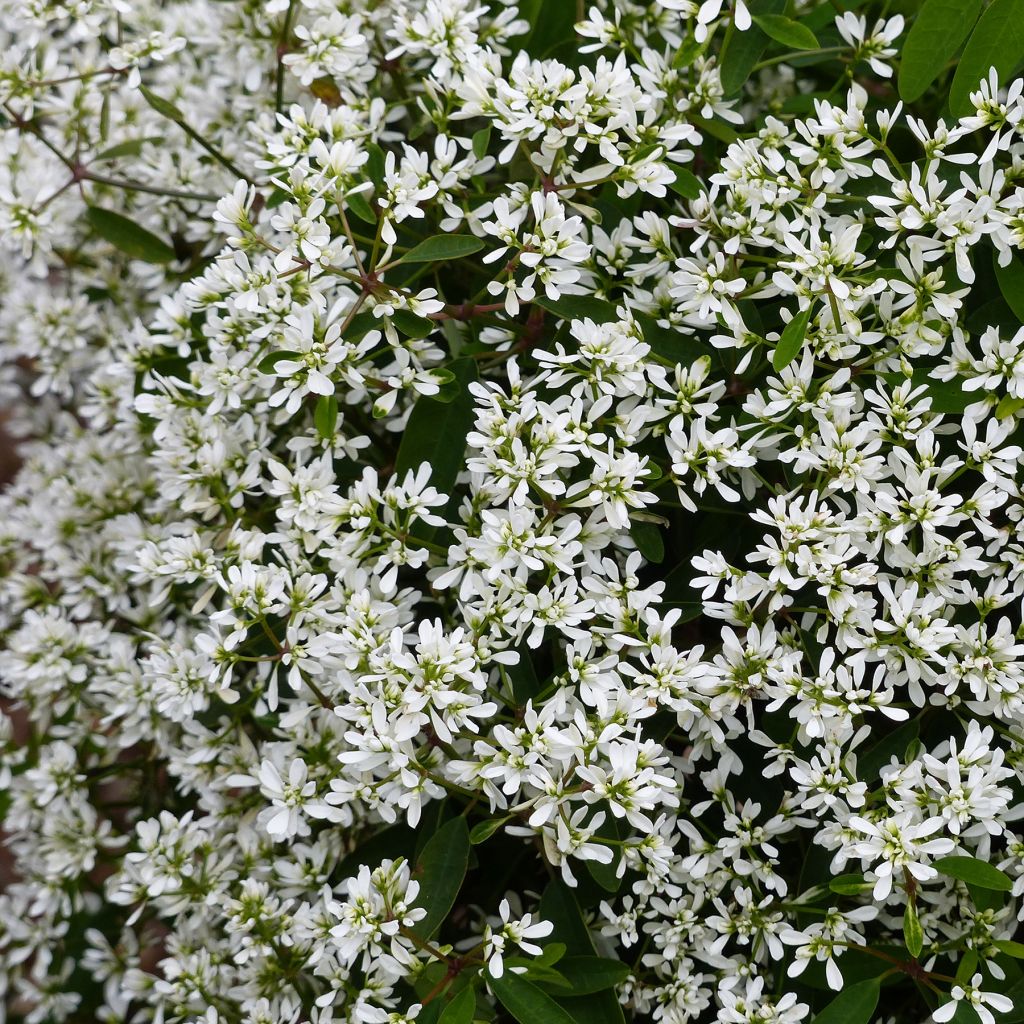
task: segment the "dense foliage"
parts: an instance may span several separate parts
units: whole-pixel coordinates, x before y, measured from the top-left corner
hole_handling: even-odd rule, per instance
[[[0,398],[24,465],[0,497],[0,817],[9,859],[0,901],[0,990],[11,1023],[456,1024],[515,1019],[525,1024],[1023,1021],[1024,818],[1024,82],[1024,0],[233,0],[0,0]]]

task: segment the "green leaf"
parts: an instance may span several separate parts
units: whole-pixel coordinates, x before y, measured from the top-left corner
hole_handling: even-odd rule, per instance
[[[376,225],[377,219],[374,210],[363,192],[354,192],[345,197],[344,201],[347,209],[363,222],[372,225]]]
[[[868,1024],[878,1004],[880,992],[880,978],[871,978],[847,987],[813,1019],[813,1024]]]
[[[614,988],[623,983],[631,972],[630,967],[622,961],[593,956],[568,956],[558,961],[558,970],[572,986],[574,996],[579,996]]]
[[[743,32],[733,32],[720,56],[721,84],[727,96],[737,93],[742,87],[762,56],[769,43],[769,36],[756,25],[752,25],[749,29]],[[753,0],[747,5],[752,15],[762,16],[773,14],[780,14],[785,8],[785,0]]]
[[[386,161],[385,155],[381,147],[376,142],[368,142],[364,145],[368,155],[366,166],[366,174],[378,189],[382,187],[384,181]]]
[[[1008,940],[995,940],[995,945],[1002,953],[1015,959],[1024,959],[1024,943]]]
[[[448,1004],[440,1015],[439,1024],[471,1024],[476,1010],[476,996],[472,986],[467,986],[458,993]]]
[[[1024,0],[993,0],[979,19],[960,58],[950,89],[949,107],[953,117],[962,117],[974,111],[968,96],[978,89],[980,81],[987,78],[991,67],[995,67],[999,84],[1004,84],[1017,66],[1024,51]]]
[[[800,352],[804,342],[811,311],[810,307],[794,315],[783,331],[772,357],[772,366],[778,373],[792,362]]]
[[[276,371],[276,364],[281,361],[290,358],[294,358],[297,353],[285,351],[276,351],[268,354],[261,358],[256,367],[259,372],[265,374],[274,374]]]
[[[150,107],[165,117],[178,123],[182,123],[186,120],[184,113],[170,101],[155,94],[144,85],[139,85],[139,91]]]
[[[1007,394],[998,403],[995,413],[996,420],[1002,420],[1018,414],[1024,407],[1024,399],[1017,398],[1011,395]]]
[[[829,889],[833,892],[843,895],[858,895],[873,888],[873,884],[869,882],[860,874],[845,874],[834,878],[829,881]]]
[[[490,140],[492,129],[492,124],[488,123],[485,127],[475,132],[472,138],[472,151],[475,157],[479,160],[486,155]]]
[[[483,821],[474,826],[469,835],[469,840],[472,845],[480,845],[501,829],[504,824],[512,817],[507,815],[500,818]]]
[[[908,951],[915,960],[920,956],[924,940],[923,931],[914,902],[908,902],[904,915],[903,927],[905,944]]]
[[[974,1007],[966,1000],[959,1000],[953,1015],[950,1019],[950,1024],[980,1024],[980,1017]]]
[[[519,654],[519,661],[516,665],[503,666],[503,671],[509,682],[514,702],[521,707],[525,705],[528,700],[535,697],[541,692],[542,687],[535,670],[531,649],[523,642],[515,649]]]
[[[92,162],[97,163],[116,159],[128,156],[139,156],[146,144],[158,144],[164,141],[161,137],[146,137],[126,141],[104,150],[93,157]]]
[[[153,263],[168,263],[176,257],[173,248],[151,232],[118,213],[99,207],[91,206],[86,209],[86,218],[95,233],[131,258]]]
[[[461,258],[477,252],[484,248],[484,243],[479,239],[470,235],[437,235],[424,240],[403,255],[398,262],[407,263],[437,262]]]
[[[698,178],[691,172],[678,166],[675,170],[676,178],[668,187],[684,198],[692,200],[698,198],[702,191],[702,187]]]
[[[538,910],[538,917],[552,923],[553,929],[548,945],[554,942],[564,944],[572,956],[595,956],[596,952],[588,929],[584,921],[573,891],[558,878],[549,884],[543,894]],[[622,1008],[613,992],[605,991],[562,999],[561,1004],[570,1014],[575,1024],[625,1024]]]
[[[431,464],[431,483],[439,491],[450,494],[460,471],[464,466],[464,457],[467,435],[474,423],[474,403],[468,385],[477,379],[476,364],[472,358],[462,358],[448,365],[460,390],[450,403],[441,403],[426,397],[420,397],[413,408],[400,444],[396,462],[396,474],[400,480],[410,470],[416,470],[424,461]],[[421,532],[428,527],[420,526]]]
[[[889,765],[893,756],[899,757],[906,749],[907,745],[919,735],[920,723],[917,718],[912,718],[882,738],[858,757],[858,778],[866,782],[873,782],[879,778],[882,769]]]
[[[397,309],[390,316],[391,321],[400,332],[408,337],[419,339],[429,336],[436,329],[437,324],[428,318],[419,316],[406,309]]]
[[[812,31],[798,22],[779,14],[774,14],[751,15],[753,22],[767,35],[772,39],[792,49],[798,50],[803,49],[807,50],[819,48],[819,42]]]
[[[533,304],[566,320],[580,320],[588,318],[597,323],[609,323],[617,320],[618,316],[614,305],[604,300],[587,296],[575,295],[563,295],[555,301],[542,294],[533,300]]]
[[[320,437],[326,440],[333,439],[338,417],[338,402],[335,395],[320,396],[317,401],[314,414],[314,424]]]
[[[1012,890],[1012,880],[1003,872],[989,863],[970,856],[954,856],[940,858],[931,865],[942,874],[977,886],[984,889],[1007,892]]]
[[[415,925],[415,932],[427,940],[438,930],[453,906],[468,868],[470,849],[469,833],[464,816],[458,816],[445,823],[426,844],[417,862],[415,876],[421,886],[415,906],[426,909],[428,914]]]
[[[574,1024],[573,1018],[549,995],[532,983],[517,975],[506,971],[501,978],[488,978],[489,985],[494,994],[511,1015],[522,1024]]]
[[[983,5],[983,0],[926,0],[914,20],[902,48],[898,79],[899,95],[904,102],[912,102],[920,98],[941,73],[967,37],[976,22]]]
[[[993,264],[995,275],[1001,292],[1007,303],[1020,321],[1024,323],[1024,265],[1015,255],[1006,266],[1001,266],[994,254]]]
[[[665,554],[665,545],[661,532],[655,524],[637,519],[630,525],[630,534],[640,552],[647,561],[658,564],[663,561]]]

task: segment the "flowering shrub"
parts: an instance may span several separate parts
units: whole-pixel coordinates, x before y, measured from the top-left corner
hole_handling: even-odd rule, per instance
[[[0,498],[0,816],[9,858],[0,903],[0,985],[9,1020],[256,1024],[686,1023],[1024,1021],[1024,829],[1024,492],[1024,98],[1019,69],[1024,0],[597,0],[1,0],[0,390],[23,466]]]

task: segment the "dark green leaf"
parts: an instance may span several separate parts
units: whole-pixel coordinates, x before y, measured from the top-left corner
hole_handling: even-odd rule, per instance
[[[983,0],[926,0],[914,20],[902,48],[898,79],[899,95],[907,103],[918,99],[936,79],[967,37],[976,22],[983,5]]]
[[[162,137],[146,137],[126,141],[102,151],[94,156],[92,162],[97,163],[129,156],[139,156],[146,144],[157,144],[163,142]]]
[[[905,944],[908,951],[915,960],[919,957],[923,946],[923,932],[914,902],[908,902],[905,909],[903,927]]]
[[[1020,321],[1024,323],[1024,264],[1014,256],[1005,267],[999,265],[998,259],[994,259],[994,269],[1000,291],[1011,309]]]
[[[471,1024],[476,1007],[476,996],[472,986],[467,986],[455,996],[444,1009],[439,1018],[439,1024]]]
[[[574,295],[563,295],[555,301],[542,294],[533,300],[534,304],[566,320],[580,320],[588,318],[597,323],[608,323],[616,321],[618,317],[615,306],[604,300],[588,296]]]
[[[517,975],[506,971],[501,978],[489,978],[488,982],[492,991],[509,1013],[522,1024],[574,1024],[573,1018],[549,995],[532,983]]]
[[[366,174],[378,189],[382,187],[384,181],[386,161],[384,152],[376,142],[367,142],[365,146],[368,156],[366,164]]]
[[[428,318],[421,317],[405,309],[398,309],[389,317],[399,332],[409,337],[419,339],[429,336],[436,329],[437,324]]]
[[[415,876],[421,887],[415,905],[426,910],[428,914],[415,925],[415,932],[427,940],[438,930],[453,906],[468,868],[470,848],[469,832],[464,817],[458,816],[445,823],[426,844],[416,866]]]
[[[472,151],[477,160],[481,159],[486,155],[490,140],[492,126],[489,122],[485,127],[475,132],[472,138]]]
[[[665,554],[664,540],[658,527],[653,523],[637,520],[630,525],[630,534],[641,554],[650,562],[659,564],[663,561]]]
[[[919,735],[920,722],[916,718],[909,720],[882,738],[875,744],[858,757],[858,778],[870,783],[878,779],[882,768],[888,766],[894,756],[898,757],[903,753],[910,742]]]
[[[541,691],[542,687],[534,666],[531,650],[525,643],[521,643],[516,649],[519,654],[519,662],[515,665],[503,666],[503,671],[511,686],[512,698],[518,706],[524,706],[528,700],[537,696]]]
[[[691,172],[678,166],[675,170],[675,180],[667,186],[685,199],[697,199],[703,190],[698,178]]]
[[[868,1024],[873,1015],[878,1003],[880,991],[880,979],[871,978],[847,987],[813,1019],[813,1024]]]
[[[448,365],[459,387],[459,394],[449,403],[445,404],[423,397],[418,399],[411,413],[399,447],[396,463],[396,473],[401,480],[409,470],[417,470],[424,461],[431,465],[431,482],[439,491],[450,494],[460,471],[464,466],[466,437],[474,423],[474,403],[468,385],[477,379],[475,360],[463,357]]]
[[[862,874],[847,874],[831,879],[829,883],[829,889],[837,894],[846,895],[859,895],[872,888],[872,883],[868,882]]]
[[[968,96],[978,90],[981,79],[987,79],[990,68],[995,67],[999,84],[1004,84],[1017,66],[1024,51],[1024,0],[993,0],[980,17],[961,56],[950,88],[949,107],[954,117],[961,117],[974,111]]]
[[[151,232],[118,213],[98,207],[91,206],[86,209],[86,219],[96,234],[130,257],[152,263],[168,263],[176,257],[173,248]]]
[[[568,956],[558,961],[558,970],[571,985],[575,996],[579,996],[614,988],[624,982],[631,972],[630,967],[620,961],[593,956]]]
[[[1008,394],[1003,396],[999,402],[995,411],[995,416],[996,420],[1002,420],[1018,414],[1024,407],[1024,399],[1017,398]]]
[[[538,910],[538,917],[553,924],[553,931],[549,939],[549,945],[553,942],[563,943],[572,956],[595,956],[596,951],[572,890],[560,880],[553,880],[545,889]],[[560,998],[560,1003],[569,1013],[576,1024],[625,1024],[621,1006],[611,990],[570,998]]]
[[[484,248],[484,243],[479,239],[470,235],[456,235],[439,235],[428,238],[418,244],[399,259],[401,263],[437,262],[456,259],[473,254]]]
[[[333,439],[338,417],[338,405],[337,398],[333,395],[320,396],[317,401],[314,414],[314,424],[320,437],[326,440]]]
[[[769,43],[769,38],[757,25],[753,25],[745,32],[733,32],[720,57],[721,75],[721,83],[726,95],[732,95],[739,91],[762,56]],[[753,0],[747,5],[751,14],[761,16],[781,13],[785,8],[785,0]]]
[[[469,835],[471,845],[479,845],[485,842],[496,832],[500,830],[505,823],[510,820],[510,815],[495,819],[491,819],[481,822],[474,826]]]
[[[785,327],[778,342],[772,357],[772,366],[778,372],[782,370],[792,362],[801,351],[805,338],[811,311],[810,307],[797,313]]]
[[[950,1024],[980,1024],[981,1020],[976,1010],[965,1000],[959,1000],[953,1015],[950,1019]],[[1006,1021],[1004,1016],[1001,1021]]]
[[[145,85],[140,85],[139,90],[142,96],[151,107],[163,116],[178,123],[182,123],[186,120],[183,112],[170,101],[153,93]]]
[[[349,211],[354,214],[357,218],[365,223],[376,226],[377,220],[374,210],[366,196],[366,192],[350,193],[344,201]]]
[[[1010,892],[1013,884],[1011,879],[1003,872],[989,863],[970,856],[947,856],[934,861],[932,865],[940,873],[985,889]]]
[[[276,351],[264,356],[257,364],[257,370],[261,373],[268,374],[274,374],[276,371],[276,364],[284,359],[294,358],[296,353],[285,351]]]
[[[756,14],[752,16],[755,24],[767,35],[772,39],[794,50],[804,50],[816,49],[820,46],[813,32],[802,24],[780,14]]]

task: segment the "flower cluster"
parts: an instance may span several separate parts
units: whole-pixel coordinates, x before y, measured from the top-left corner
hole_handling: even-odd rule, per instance
[[[23,465],[0,496],[0,988],[12,1023],[461,1024],[512,1017],[526,1024],[798,1024],[816,1017],[867,1024],[883,994],[883,1021],[1011,1021],[1024,1005],[1024,829],[1024,145],[1024,90],[997,58],[966,84],[941,64],[922,86],[917,26],[881,3],[649,0],[0,0],[0,398]],[[967,50],[984,51],[986,12]]]

